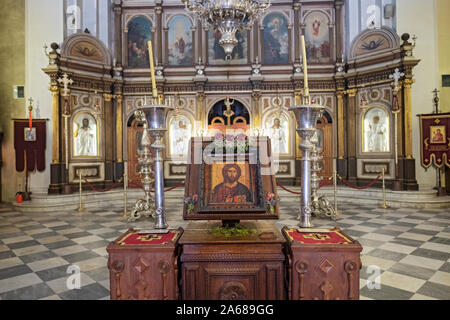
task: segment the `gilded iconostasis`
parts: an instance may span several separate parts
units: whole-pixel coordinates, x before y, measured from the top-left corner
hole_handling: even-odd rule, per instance
[[[59,108],[67,99],[57,92],[64,86],[56,80],[65,73],[75,82],[70,86],[70,119],[67,129],[63,121],[54,124],[53,135],[63,136],[66,129],[70,137],[67,147],[64,142],[53,148],[54,172],[61,170],[68,156],[69,182],[76,183],[80,169],[92,181],[105,185],[112,184],[120,178],[127,167],[130,177],[135,176],[140,127],[134,122],[134,110],[150,102],[151,92],[148,41],[153,43],[157,87],[163,101],[174,108],[166,123],[164,173],[166,185],[183,181],[186,171],[186,158],[190,137],[245,133],[253,136],[264,135],[271,137],[273,158],[278,164],[277,178],[284,183],[299,184],[300,151],[294,115],[288,111],[289,107],[301,100],[304,77],[299,36],[305,36],[312,99],[325,107],[325,114],[318,124],[324,156],[323,176],[330,177],[334,170],[355,183],[363,183],[374,178],[384,167],[388,179],[402,179],[405,189],[417,189],[415,174],[411,169],[411,134],[408,130],[410,82],[413,68],[418,62],[412,55],[413,46],[409,36],[400,37],[394,29],[395,20],[373,28],[361,27],[359,34],[345,18],[349,10],[344,1],[296,1],[289,3],[274,2],[261,19],[247,30],[239,30],[236,34],[237,43],[228,61],[220,42],[221,32],[203,25],[175,3],[151,2],[139,5],[132,1],[117,1],[111,4],[113,23],[108,41],[104,43],[88,29],[68,33],[62,46],[51,53],[55,57],[44,70],[50,77],[55,96],[52,108]],[[395,123],[391,109],[394,85],[391,76],[398,67],[405,75],[396,85],[400,91],[401,119]],[[54,174],[49,190],[58,193],[63,180],[62,175]],[[400,161],[402,169],[396,178],[395,163]],[[395,142],[394,125],[399,134]]]

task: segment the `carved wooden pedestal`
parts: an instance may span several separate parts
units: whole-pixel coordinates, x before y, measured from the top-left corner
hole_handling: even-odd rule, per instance
[[[285,298],[285,269],[283,249],[285,242],[279,231],[275,228],[273,223],[265,222],[252,222],[247,224],[258,230],[261,234],[237,238],[213,235],[207,232],[221,223],[191,223],[178,242],[182,248],[181,260],[182,276],[182,299],[187,300],[272,300],[280,300]]]
[[[177,262],[178,256],[176,244],[184,229],[179,228],[178,230],[171,230],[166,234],[140,234],[131,229],[115,241],[108,245],[107,250],[109,254],[108,267],[110,271],[110,296],[112,300],[174,300],[178,299],[178,288],[177,283],[178,273]]]
[[[362,248],[360,244],[337,228],[332,230],[328,233],[300,233],[295,229],[284,227],[282,231],[288,243],[287,249],[289,286],[288,291],[289,299],[294,300],[355,300],[359,299],[359,274],[361,266],[360,255]]]

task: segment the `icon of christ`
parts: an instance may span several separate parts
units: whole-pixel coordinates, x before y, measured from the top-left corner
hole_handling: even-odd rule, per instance
[[[241,169],[239,165],[235,164],[226,164],[222,170],[223,182],[214,187],[212,198],[214,203],[247,203],[252,202],[252,196],[248,188],[243,184],[238,181],[241,176]]]

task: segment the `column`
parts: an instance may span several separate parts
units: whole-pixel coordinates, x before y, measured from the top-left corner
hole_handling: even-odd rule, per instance
[[[253,62],[257,59],[255,58],[258,57],[258,60],[261,61],[261,56],[259,56],[259,49],[260,45],[259,36],[259,28],[258,21],[255,21],[252,31],[253,31],[253,48],[254,48],[253,52],[253,56],[251,61],[249,62]]]
[[[254,113],[254,117],[253,121],[254,121],[253,127],[255,128],[259,128],[261,125],[260,112],[260,108],[261,92],[259,91],[253,91],[252,94],[252,96],[254,104],[254,109],[253,107]]]
[[[61,96],[60,102],[62,119],[61,128],[61,136],[60,140],[61,152],[61,166],[66,170],[66,164],[70,158],[70,151],[67,149],[70,145],[69,139],[71,139],[71,135],[69,131],[70,127],[69,123],[71,114],[70,101],[71,97],[70,96],[71,89],[67,89],[66,96],[64,96],[64,89],[60,87],[60,98]],[[67,100],[70,108],[66,111],[65,100]],[[65,180],[66,176],[63,176],[63,181],[66,182]],[[68,140],[66,145],[66,131],[67,133],[67,140]]]
[[[416,178],[415,161],[413,157],[412,140],[412,106],[411,89],[412,85],[416,81],[410,78],[403,80],[403,119],[404,141],[404,160],[399,162],[399,171],[402,167],[404,182],[403,189],[410,191],[415,191],[419,189]],[[403,163],[401,166],[402,161]]]
[[[114,134],[113,132],[115,144],[114,167],[114,181],[116,182],[122,177],[124,172],[123,143],[124,136],[123,133],[123,97],[121,94],[117,94],[112,97],[115,99],[115,113]]]
[[[338,126],[338,159],[344,159],[345,153],[345,135],[344,114],[344,92],[339,90],[336,94],[337,98],[337,104]]]
[[[117,96],[116,99],[116,123],[115,127],[116,129],[115,133],[116,147],[116,161],[120,163],[123,162],[123,97],[121,96]]]
[[[347,151],[348,155],[347,172],[348,180],[352,183],[356,183],[357,177],[357,157],[356,159],[357,151],[357,136],[358,136],[356,120],[357,118],[357,88],[347,90],[348,99],[347,100]]]
[[[196,37],[196,29],[195,25],[192,25],[191,29],[192,39],[192,46],[193,54],[192,58],[193,60],[192,62],[194,65],[197,64],[198,60],[198,54],[195,49],[196,47],[197,40]],[[166,49],[167,53],[166,54],[167,60],[168,58],[168,30],[166,38],[167,40]],[[167,63],[168,65],[168,60]]]
[[[412,144],[412,111],[411,90],[412,84],[416,81],[412,79],[405,79],[403,82],[404,104],[404,128],[405,146],[404,144],[405,157],[408,159],[413,159]]]
[[[288,36],[289,34],[288,41],[288,48],[292,48],[292,32],[294,32],[293,29],[292,24],[288,24]],[[288,54],[288,63],[293,63],[295,59],[295,56],[293,59],[292,54],[292,49],[289,49]]]
[[[59,194],[61,190],[62,180],[64,176],[64,169],[61,163],[61,154],[60,125],[61,121],[60,116],[60,88],[55,84],[53,82],[49,89],[52,95],[52,115],[51,119],[52,129],[51,136],[52,134],[52,162],[50,166],[50,184],[48,192],[50,194]]]
[[[123,64],[122,59],[122,30],[121,26],[122,22],[121,19],[122,15],[122,9],[120,4],[114,6],[115,20],[115,55],[117,60],[117,64],[120,66]]]
[[[259,26],[259,39],[260,39],[258,47],[258,55],[261,63],[264,64],[264,53],[263,55],[264,49],[264,25],[262,22]]]
[[[49,88],[52,94],[52,164],[59,164],[60,162],[60,116],[59,118],[60,110],[59,99],[60,91],[59,86],[54,85]]]
[[[338,173],[345,178],[347,175],[347,168],[345,156],[345,128],[344,105],[344,99],[345,91],[336,91],[337,103],[337,127],[338,133],[337,138],[338,150],[336,164]]]
[[[297,2],[296,1],[293,5],[294,13],[294,60],[293,58],[294,63],[300,63],[300,45],[299,41],[300,35],[300,29],[299,31],[300,25],[300,15],[301,3]]]
[[[123,60],[123,64],[124,66],[128,66],[128,28],[125,28],[123,32],[124,41],[126,49],[125,51],[124,49],[124,55],[122,59]]]
[[[203,53],[203,36],[205,32],[202,27],[201,21],[198,21],[197,28],[197,37],[198,41],[197,42],[197,46],[195,51],[196,53],[196,60],[195,62],[197,65],[198,61],[198,57],[202,57],[202,63],[205,64],[206,64],[207,56],[204,56]]]
[[[157,6],[155,7],[156,19],[156,32],[157,50],[157,54],[158,64],[162,63],[163,61],[163,54],[162,50],[163,46],[162,36],[163,32],[162,27],[162,12],[163,10],[161,5],[161,1],[156,1]]]
[[[337,62],[341,62],[343,57],[343,49],[342,51],[344,38],[342,19],[342,8],[344,4],[344,0],[336,0],[335,5],[335,21],[336,29],[335,27],[336,43],[336,56]]]
[[[206,111],[205,104],[205,97],[206,99],[204,92],[198,92],[196,95],[197,105],[198,113],[197,111],[197,116],[195,120],[198,121],[204,122],[206,123],[204,129],[207,129],[208,123],[207,125],[207,115],[204,117]],[[203,120],[205,120],[206,118],[206,121]],[[203,128],[203,123],[202,126]]]
[[[112,94],[107,93],[103,94],[105,106],[104,108],[105,130],[105,185],[108,186],[112,184],[114,173],[113,175],[114,170],[113,166],[114,148],[114,134],[113,130],[114,126],[113,115],[112,98]]]

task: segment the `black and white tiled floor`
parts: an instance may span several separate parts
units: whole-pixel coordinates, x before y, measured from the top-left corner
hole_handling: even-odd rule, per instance
[[[108,243],[115,239],[131,226],[121,219],[122,208],[99,208],[81,217],[75,212],[30,213],[22,214],[3,204],[0,209],[0,299],[109,299],[109,275],[107,267],[107,254],[105,249]],[[450,209],[389,209],[385,210],[372,206],[346,204],[341,206],[342,216],[337,225],[361,243],[364,248],[362,259],[363,267],[361,271],[361,299],[401,299],[441,299],[450,300]],[[298,200],[282,197],[280,220],[276,222],[280,228],[285,225],[293,226],[297,224]],[[171,227],[186,227],[187,223],[181,219],[181,204],[179,200],[168,199],[166,204],[168,221]],[[70,265],[77,265],[81,271],[81,289],[68,290],[67,281],[71,274],[67,272]],[[334,226],[333,221],[314,219],[315,226]],[[143,221],[131,225],[141,227],[152,226],[152,221]],[[380,275],[378,289],[375,282],[378,270]]]

